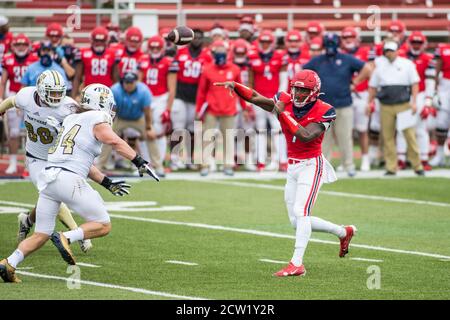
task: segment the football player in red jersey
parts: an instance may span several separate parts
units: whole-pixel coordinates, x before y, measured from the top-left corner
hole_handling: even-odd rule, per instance
[[[250,68],[249,73],[253,83],[249,83],[254,89],[266,97],[273,97],[277,92],[287,89],[288,85],[287,80],[287,56],[284,50],[275,50],[275,40],[271,30],[263,30],[258,37],[258,50],[249,54],[250,64]],[[257,162],[258,170],[278,170],[280,165],[287,162],[286,146],[285,141],[282,136],[281,128],[274,115],[265,112],[259,108],[255,108],[257,139]],[[269,121],[271,126],[272,148],[270,165],[266,168],[267,148],[267,134],[266,129],[267,121]]]
[[[22,88],[21,81],[22,77],[29,65],[40,59],[36,55],[31,53],[31,43],[28,37],[23,34],[19,34],[13,38],[11,45],[11,52],[4,55],[1,64],[3,68],[0,85],[0,103],[5,98],[16,94]],[[22,121],[22,117],[18,113],[16,109],[11,109],[6,112],[7,117],[9,152],[10,153],[9,164],[5,172],[7,174],[12,174],[17,172],[17,155],[20,144],[20,126]],[[6,85],[9,80],[9,92],[6,92]]]
[[[238,30],[239,34],[239,38],[244,40],[251,44],[253,40],[253,36],[255,33],[255,28],[256,30],[254,23],[253,18],[249,16],[245,16],[240,19],[240,24]]]
[[[247,86],[249,85],[249,72],[250,62],[247,54],[250,52],[250,45],[245,39],[240,38],[234,41],[230,57],[230,60],[240,68],[241,83]],[[241,105],[238,100],[237,105],[238,113],[236,119],[236,127],[239,129],[243,129],[246,133],[250,133],[255,127],[255,117],[253,109],[249,103],[245,111],[241,107]],[[237,155],[238,159],[247,159],[247,161],[243,161],[246,170],[251,171],[256,171],[255,161],[256,162],[254,145],[246,138],[244,147],[245,155],[238,153]],[[242,149],[239,147],[238,151]],[[239,161],[237,162],[241,163],[243,162]]]
[[[450,43],[440,43],[436,49],[434,56],[436,60],[436,86],[440,103],[440,107],[437,113],[436,126],[436,133],[438,145],[435,157],[430,161],[430,165],[435,166],[442,166],[446,163],[445,159],[444,146],[448,136],[448,132],[450,124]]]
[[[315,57],[323,54],[323,38],[321,37],[315,37],[310,41],[309,48],[309,54],[311,59]]]
[[[285,200],[290,221],[296,231],[296,237],[294,254],[288,266],[277,272],[273,276],[300,276],[306,273],[303,263],[303,256],[311,235],[311,231],[327,232],[336,235],[340,240],[340,247],[339,256],[344,257],[348,252],[348,246],[357,229],[353,226],[340,226],[311,215],[312,210],[319,190],[322,184],[336,181],[336,176],[332,167],[322,155],[322,143],[325,131],[329,128],[336,115],[334,108],[330,105],[318,99],[321,83],[317,74],[311,70],[302,70],[295,75],[291,85],[291,93],[280,92],[272,99],[267,98],[255,91],[236,82],[228,82],[216,84],[230,88],[242,98],[258,106],[265,111],[276,115],[287,140],[289,163],[287,174],[287,182],[285,186]]]
[[[9,30],[9,24],[8,18],[4,16],[0,16],[0,62],[2,59],[4,54],[8,52],[9,52],[12,39],[13,39],[13,35]]]
[[[171,57],[175,57],[177,51],[177,47],[174,43],[167,39],[168,34],[172,31],[171,30],[170,28],[162,28],[158,31],[161,36],[165,41],[165,50],[164,55],[167,56]]]
[[[76,65],[76,70],[73,83],[73,88],[72,97],[76,98],[78,96],[81,83],[83,82],[85,87],[90,84],[95,83],[99,83],[111,87],[113,83],[117,82],[119,78],[117,62],[118,62],[118,58],[114,50],[108,49],[108,30],[104,27],[98,25],[91,33],[91,46],[89,47],[82,48],[77,52],[77,56],[75,57]]]
[[[388,33],[387,38],[394,41],[399,45],[399,49],[398,54],[404,57],[408,51],[408,47],[406,33],[406,27],[404,23],[398,20],[393,20],[388,23],[387,30]],[[383,49],[384,41],[375,45],[372,49],[370,54],[373,60],[376,57],[383,55]]]
[[[425,52],[427,45],[427,40],[424,34],[419,31],[413,31],[408,38],[407,44],[408,44],[407,58],[415,63],[417,71],[420,77],[419,88],[419,92],[416,99],[417,113],[421,116],[416,126],[416,134],[421,160],[424,170],[429,171],[431,167],[428,162],[430,145],[430,138],[427,126],[427,119],[434,111],[432,104],[435,88],[435,63],[433,60],[433,55]],[[407,147],[403,132],[397,132],[397,150],[400,168],[406,168],[406,157]]]
[[[143,56],[143,52],[141,51],[141,47],[143,39],[143,35],[140,29],[136,27],[129,27],[125,32],[125,37],[124,46],[122,50],[118,49],[118,55],[120,58],[119,65],[120,77],[126,73],[130,71],[137,74],[138,67],[141,60]]]
[[[369,142],[369,136],[368,132],[369,126],[369,116],[366,112],[366,103],[368,96],[368,81],[366,80],[353,87],[352,97],[354,112],[354,127],[358,133],[359,137],[359,142],[361,150],[361,164],[360,171],[370,171]],[[368,46],[361,45],[360,37],[358,31],[353,27],[349,26],[344,28],[341,33],[341,38],[342,44],[341,48],[342,52],[352,55],[358,59],[368,63],[369,60],[371,48]]]
[[[52,47],[56,48],[56,47],[60,46],[62,38],[64,34],[64,32],[62,26],[58,23],[51,23],[47,26],[46,30],[45,35],[48,40],[52,43]]]
[[[109,38],[108,45],[110,48],[114,48],[121,44],[120,41],[120,28],[118,24],[115,24],[111,22],[106,25],[106,29],[108,30],[108,34]]]
[[[176,93],[171,113],[172,124],[175,131],[188,129],[192,134],[194,131],[195,107],[198,85],[203,66],[211,62],[212,58],[209,49],[203,47],[204,35],[203,31],[194,28],[194,39],[186,46],[179,48],[174,60],[178,67]],[[171,157],[171,166],[172,170],[185,167],[185,163],[182,162],[176,152],[172,152]],[[191,148],[187,148],[189,141],[184,141],[186,148],[191,151],[191,157],[193,150],[193,135],[191,135]],[[193,169],[195,167],[188,158],[187,163],[188,167]],[[172,141],[173,148],[179,141]]]
[[[326,31],[324,26],[321,22],[317,21],[310,21],[309,23],[308,21],[306,28],[305,41],[302,45],[301,50],[303,52],[309,52],[310,48],[309,49],[312,40],[317,37],[321,38],[324,36],[325,32]]]
[[[156,142],[158,147],[161,158],[163,161],[166,154],[167,148],[167,140],[166,136],[169,132],[171,125],[170,115],[175,95],[178,67],[174,62],[173,58],[164,55],[165,49],[165,41],[161,36],[157,35],[148,39],[148,55],[143,58],[139,65],[139,74],[140,80],[146,84],[152,93],[152,100],[151,104],[152,112],[153,125],[157,138]]]
[[[302,44],[302,40],[301,33],[297,30],[291,30],[287,32],[285,39],[285,43],[288,56],[288,63],[287,67],[288,83],[292,81],[295,74],[301,70],[303,65],[310,59],[310,55],[308,51],[305,52],[301,50]],[[290,89],[291,88],[287,88],[289,93]]]

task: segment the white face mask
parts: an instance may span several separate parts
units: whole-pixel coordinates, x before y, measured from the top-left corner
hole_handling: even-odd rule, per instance
[[[151,58],[154,59],[159,59],[162,55],[162,49],[160,52],[156,53],[150,53]]]
[[[21,58],[26,56],[28,54],[28,50],[25,50],[21,51],[15,50],[14,53],[16,56]]]
[[[94,46],[92,47],[95,52],[100,53],[104,51],[106,47],[104,46]]]
[[[345,43],[343,44],[345,48],[346,49],[350,51],[350,50],[354,50],[356,48],[356,44],[355,42],[351,42],[349,43]]]
[[[287,49],[289,53],[294,53],[292,54],[298,53],[300,52],[300,48],[296,48],[290,47]]]
[[[235,56],[234,58],[234,62],[238,64],[241,64],[245,62],[246,60],[246,56]]]
[[[137,48],[133,47],[129,47],[131,46],[127,47],[127,50],[132,53],[133,53],[137,51]]]

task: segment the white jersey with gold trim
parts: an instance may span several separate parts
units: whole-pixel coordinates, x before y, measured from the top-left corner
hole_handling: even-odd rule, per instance
[[[60,106],[55,108],[54,107],[40,106],[37,103],[39,100],[36,87],[24,87],[15,95],[15,107],[24,111],[24,120],[27,132],[26,147],[27,153],[36,158],[47,160],[47,157],[49,148],[53,146],[56,140],[57,133],[53,127],[47,124],[47,117],[52,116],[62,123],[65,117],[75,112],[77,108],[77,104],[76,101],[69,97],[65,97]]]
[[[78,174],[83,177],[87,177],[90,169],[94,162],[94,159],[101,153],[102,143],[95,138],[93,131],[96,124],[107,123],[111,124],[112,120],[110,115],[103,111],[92,110],[77,114],[70,115],[63,121],[62,129],[59,134],[55,146],[49,150],[47,167],[60,167]]]

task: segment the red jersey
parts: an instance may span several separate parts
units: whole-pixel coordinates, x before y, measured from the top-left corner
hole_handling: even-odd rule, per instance
[[[300,49],[301,51],[301,53],[305,59],[306,59],[310,60],[311,58],[310,54],[309,50],[310,52],[310,47],[309,43],[305,42],[301,45]]]
[[[39,58],[34,53],[30,53],[25,57],[21,59],[17,59],[16,55],[12,53],[7,53],[3,56],[3,60],[1,64],[4,69],[6,70],[10,84],[9,90],[12,92],[18,92],[22,86],[21,82],[22,78],[26,71],[29,65],[39,60]]]
[[[310,60],[309,55],[305,55],[303,51],[302,51],[297,55],[287,54],[288,60],[287,66],[288,84],[288,88],[287,92],[290,92],[291,86],[290,88],[290,83],[296,73],[302,70],[303,65],[307,63]]]
[[[318,99],[313,103],[301,108],[294,107],[290,95],[285,92],[278,92],[274,98],[275,102],[280,101],[285,102],[285,111],[289,112],[290,116],[294,118],[300,125],[304,127],[311,123],[330,123],[335,120],[336,116],[335,108],[319,99]],[[281,123],[282,130],[285,136],[287,143],[288,157],[296,159],[305,159],[314,158],[322,154],[322,143],[325,131],[317,138],[308,142],[303,142],[298,139]]]
[[[407,58],[414,62],[415,65],[420,78],[419,87],[419,91],[421,92],[425,91],[425,80],[430,77],[434,77],[435,73],[435,64],[433,60],[433,55],[428,53],[424,52],[419,55],[420,56],[415,56],[408,53]]]
[[[240,72],[240,68],[236,65],[228,62],[222,66],[217,66],[216,64],[212,63],[204,67],[200,80],[197,93],[196,106],[196,112],[200,113],[206,101],[207,104],[207,112],[217,116],[232,116],[237,113],[236,102],[239,96],[235,95],[231,96],[226,88],[213,85],[216,82],[235,81],[241,83]],[[240,99],[241,106],[245,110],[246,105],[244,100]]]
[[[0,61],[2,61],[4,54],[8,53],[10,50],[11,43],[13,39],[13,35],[11,32],[8,32],[4,35],[3,39],[0,40]]]
[[[188,45],[179,49],[175,57],[175,63],[178,64],[178,69],[177,81],[189,84],[198,84],[202,70],[203,66],[213,61],[209,49],[203,48],[200,53],[197,57],[193,57],[190,52]]]
[[[137,74],[138,68],[142,60],[145,56],[143,52],[140,50],[135,51],[137,52],[130,53],[127,51],[125,47],[122,48],[124,49],[115,49],[116,53],[116,54],[119,58],[120,59],[118,64],[120,76],[121,78],[127,71],[131,71]]]
[[[446,44],[439,44],[437,48],[436,49],[435,56],[436,58],[441,60],[442,62],[441,69],[443,77],[447,79],[450,79],[450,43]]]
[[[367,62],[370,60],[373,60],[371,49],[370,47],[366,46],[361,46],[357,48],[352,52],[348,52],[350,51],[343,50],[343,53],[349,54],[362,61]],[[356,86],[355,89],[356,92],[360,92],[367,91],[368,89],[368,80],[365,80]],[[356,72],[355,77],[357,74]]]
[[[143,81],[148,87],[152,93],[153,96],[159,96],[168,92],[167,79],[169,72],[178,72],[178,66],[174,63],[174,59],[166,56],[159,59],[151,59],[148,55],[144,55],[142,59],[139,66],[140,71],[143,73]]]
[[[112,75],[113,71],[113,67],[118,60],[115,50],[107,49],[100,55],[96,54],[90,47],[86,48],[81,48],[78,52],[75,61],[79,61],[83,64],[84,68],[84,85],[86,86],[93,83],[99,83],[109,87],[113,86],[113,79]]]
[[[281,50],[275,50],[272,54],[268,59],[263,60],[261,53],[249,53],[250,64],[250,68],[253,72],[254,84],[254,89],[264,96],[270,98],[274,96],[278,92],[279,88],[280,80],[279,75],[280,71],[283,67],[287,65],[288,61],[285,51]]]

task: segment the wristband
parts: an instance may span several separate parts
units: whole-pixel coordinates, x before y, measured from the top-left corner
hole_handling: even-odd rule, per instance
[[[293,118],[290,115],[287,111],[285,111],[281,113],[280,112],[279,119],[282,125],[285,125],[290,133],[294,134],[298,131],[299,127],[299,125],[297,121]]]
[[[143,165],[145,165],[147,163],[146,160],[143,159],[140,155],[136,154],[135,158],[131,160],[132,163],[138,168],[139,168]]]
[[[244,99],[247,100],[251,99],[251,98],[253,94],[253,90],[237,82],[234,82],[234,91],[240,96]]]
[[[109,177],[105,176],[100,184],[104,187],[109,190],[110,185],[111,187],[112,181]]]

